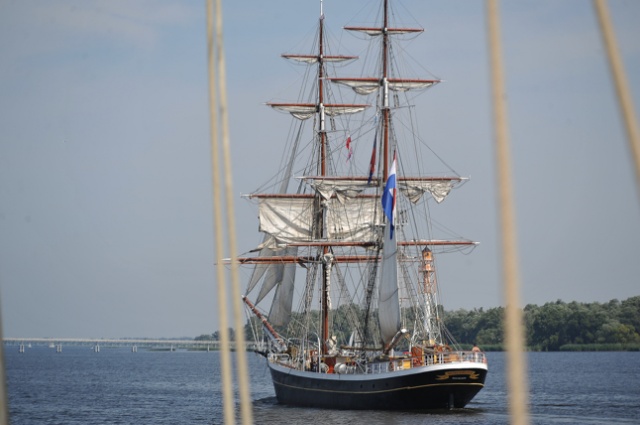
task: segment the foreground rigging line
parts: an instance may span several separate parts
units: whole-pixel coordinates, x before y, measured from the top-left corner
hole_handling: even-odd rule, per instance
[[[510,147],[508,135],[508,123],[506,105],[506,94],[500,36],[501,38],[498,4],[498,0],[487,0],[488,29],[492,87],[498,173],[499,208],[502,238],[503,274],[503,287],[506,304],[505,315],[505,337],[507,349],[508,367],[509,407],[512,425],[529,425],[527,374],[524,358],[524,337],[522,315],[519,305],[519,279],[515,213],[511,180]]]
[[[0,425],[8,425],[9,423],[8,403],[6,381],[5,369],[4,352],[4,345],[2,335],[2,328],[3,330],[1,310],[0,313]]]
[[[640,132],[635,117],[636,115],[631,97],[631,92],[622,61],[619,52],[609,12],[605,0],[594,0],[594,6],[596,10],[605,46],[609,60],[609,64],[613,75],[616,90],[627,133],[630,151],[634,160],[636,176],[636,188],[640,199]]]
[[[244,336],[242,329],[240,298],[237,274],[235,228],[232,194],[232,185],[227,106],[225,63],[223,44],[221,0],[215,0],[215,11],[216,17],[214,38],[213,11],[212,0],[207,0],[207,34],[208,52],[211,148],[212,152],[212,173],[214,204],[214,229],[217,255],[221,256],[224,251],[223,236],[225,232],[222,222],[218,151],[219,147],[218,134],[218,113],[220,114],[223,157],[223,169],[225,173],[225,183],[229,245],[232,263],[231,273],[234,321],[237,336],[236,355],[238,370],[238,381],[242,423],[248,425],[253,423],[252,408],[250,400]],[[227,295],[224,269],[218,268],[217,276],[218,284],[218,302],[222,350],[221,354],[224,422],[228,425],[235,423],[235,415],[233,409],[233,390],[232,386],[229,335],[229,329],[227,319]],[[216,93],[216,85],[220,90],[218,105]],[[217,62],[217,81],[215,64]]]

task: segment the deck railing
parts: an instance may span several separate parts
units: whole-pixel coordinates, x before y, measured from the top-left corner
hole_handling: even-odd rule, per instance
[[[443,352],[424,354],[421,356],[405,356],[392,358],[387,361],[379,361],[366,363],[366,374],[373,374],[386,373],[391,371],[406,370],[416,367],[468,362],[486,364],[487,360],[484,352],[455,351],[453,352]],[[361,369],[347,357],[338,360],[335,364],[335,368],[326,366],[323,362],[319,372],[324,373],[355,374]],[[269,360],[282,366],[296,368],[302,365],[304,361],[300,360],[297,364],[292,363],[290,355],[285,353],[279,354],[272,354]],[[318,366],[311,367],[310,359],[304,369],[318,371]],[[346,366],[339,368],[341,364]]]

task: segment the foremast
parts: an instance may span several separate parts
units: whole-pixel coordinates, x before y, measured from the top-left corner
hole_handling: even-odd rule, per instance
[[[317,65],[317,100],[315,104],[307,103],[267,103],[273,108],[291,113],[295,117],[302,120],[309,118],[315,113],[318,118],[317,138],[320,152],[316,173],[322,178],[327,177],[327,153],[328,145],[326,125],[326,116],[355,113],[360,112],[370,105],[362,104],[325,104],[325,62],[337,62],[358,59],[354,56],[334,55],[325,55],[324,42],[324,19],[323,4],[322,0],[320,0],[320,14],[318,26],[318,53],[314,55],[304,55],[292,54],[282,55],[284,58]],[[329,325],[330,295],[330,282],[333,257],[329,244],[317,245],[320,250],[317,257],[308,257],[314,263],[321,262],[321,278],[322,284],[321,291],[321,350],[323,355],[328,353],[328,343],[330,336]],[[327,209],[320,193],[315,191],[313,195],[311,219],[312,223],[309,235],[311,240],[327,240],[328,236],[325,225]],[[305,259],[296,255],[291,259],[300,265]],[[306,240],[302,246],[310,246]],[[284,197],[291,197],[286,193]],[[274,197],[267,194],[267,198]],[[275,260],[272,255],[270,260]]]

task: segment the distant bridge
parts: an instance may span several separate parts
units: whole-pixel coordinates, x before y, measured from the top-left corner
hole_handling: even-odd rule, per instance
[[[22,351],[22,346],[35,345],[46,345],[50,347],[59,349],[63,346],[90,346],[98,349],[101,347],[120,347],[127,346],[136,351],[139,346],[147,349],[166,350],[175,350],[179,349],[215,351],[220,349],[221,345],[220,341],[210,341],[179,339],[113,339],[101,338],[97,339],[67,338],[3,338],[3,342],[7,345],[18,345]],[[256,344],[252,342],[247,342],[246,345],[247,350],[252,350],[256,348]],[[235,342],[230,342],[230,349],[235,350]]]

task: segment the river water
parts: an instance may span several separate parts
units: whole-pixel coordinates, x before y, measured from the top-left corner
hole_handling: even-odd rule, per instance
[[[128,348],[103,348],[97,354],[88,347],[64,347],[60,354],[51,348],[36,346],[19,354],[17,346],[5,345],[5,359],[11,423],[15,425],[48,424],[222,424],[222,397],[220,385],[219,352],[170,352],[146,351],[140,349],[135,354]],[[597,353],[528,353],[531,424],[640,424],[640,352],[601,352]],[[489,373],[484,388],[466,408],[443,412],[419,412],[341,411],[293,408],[277,404],[267,368],[262,357],[249,353],[248,358],[255,424],[431,424],[509,424],[508,399],[505,380],[505,353],[488,353]]]

